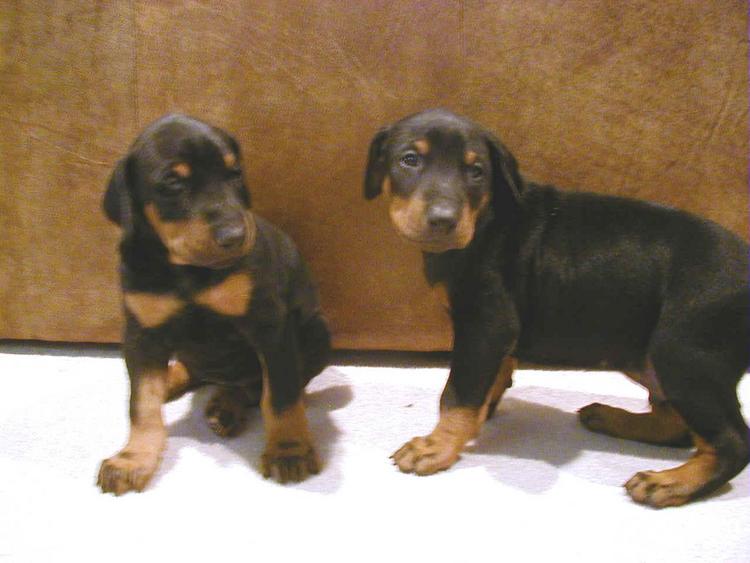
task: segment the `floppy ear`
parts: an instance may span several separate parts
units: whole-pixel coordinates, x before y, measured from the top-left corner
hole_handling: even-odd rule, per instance
[[[111,221],[119,225],[124,229],[130,229],[132,225],[132,208],[129,182],[128,179],[128,170],[130,163],[130,157],[123,157],[116,165],[111,176],[103,198],[103,208],[106,215]]]
[[[385,160],[384,147],[386,141],[390,133],[390,127],[385,127],[379,131],[373,138],[370,145],[367,164],[364,181],[364,196],[368,201],[378,196],[382,190],[382,184],[385,178],[387,164]]]
[[[517,161],[514,157],[495,135],[485,131],[485,137],[490,157],[492,169],[492,204],[497,217],[506,217],[517,208],[526,184],[518,171]]]

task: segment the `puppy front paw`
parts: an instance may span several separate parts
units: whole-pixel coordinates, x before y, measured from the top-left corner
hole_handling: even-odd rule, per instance
[[[414,473],[418,475],[429,475],[448,468],[458,460],[461,448],[450,442],[433,435],[422,437],[417,437],[408,442],[392,455],[391,458],[401,471],[407,473]]]
[[[674,476],[674,471],[644,471],[638,473],[625,484],[627,492],[635,502],[648,505],[655,508],[660,508],[683,505],[691,500],[691,496],[696,488]]]
[[[151,452],[142,452],[130,451],[126,449],[102,462],[98,476],[97,484],[104,493],[113,493],[118,496],[130,491],[140,492],[144,489],[159,466],[160,456]]]
[[[306,479],[311,475],[320,473],[321,464],[313,446],[307,442],[294,440],[290,440],[268,445],[261,459],[263,477],[272,478],[282,484],[289,482],[300,482]]]

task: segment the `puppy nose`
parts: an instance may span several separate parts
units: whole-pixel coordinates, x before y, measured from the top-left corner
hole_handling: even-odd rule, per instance
[[[246,236],[246,229],[244,223],[234,223],[232,224],[223,225],[215,229],[214,236],[217,244],[223,248],[227,249],[231,249],[241,245],[244,241]]]
[[[430,206],[427,212],[427,223],[432,231],[442,234],[448,234],[454,231],[458,223],[458,212],[454,205],[447,203],[438,202]]]

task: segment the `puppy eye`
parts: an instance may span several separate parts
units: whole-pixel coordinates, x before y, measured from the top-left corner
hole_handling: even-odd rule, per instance
[[[470,168],[470,174],[473,179],[479,179],[483,177],[484,175],[484,171],[482,165],[479,163],[474,163]]]
[[[417,153],[413,151],[409,151],[401,157],[400,162],[402,166],[410,168],[414,168],[418,167],[421,162],[421,157]]]
[[[162,195],[170,196],[178,194],[185,190],[185,185],[178,177],[174,176],[168,176],[162,181],[158,184],[157,189]]]

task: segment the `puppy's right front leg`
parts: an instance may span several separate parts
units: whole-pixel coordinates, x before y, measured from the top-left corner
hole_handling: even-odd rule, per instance
[[[158,335],[139,334],[137,340],[126,330],[125,356],[131,383],[130,410],[130,432],[127,444],[120,452],[102,462],[98,477],[98,484],[104,492],[109,492],[119,495],[132,490],[142,491],[158,468],[166,442],[167,433],[163,422],[161,409],[168,396],[169,390],[169,376],[168,371],[169,351],[160,345]]]

